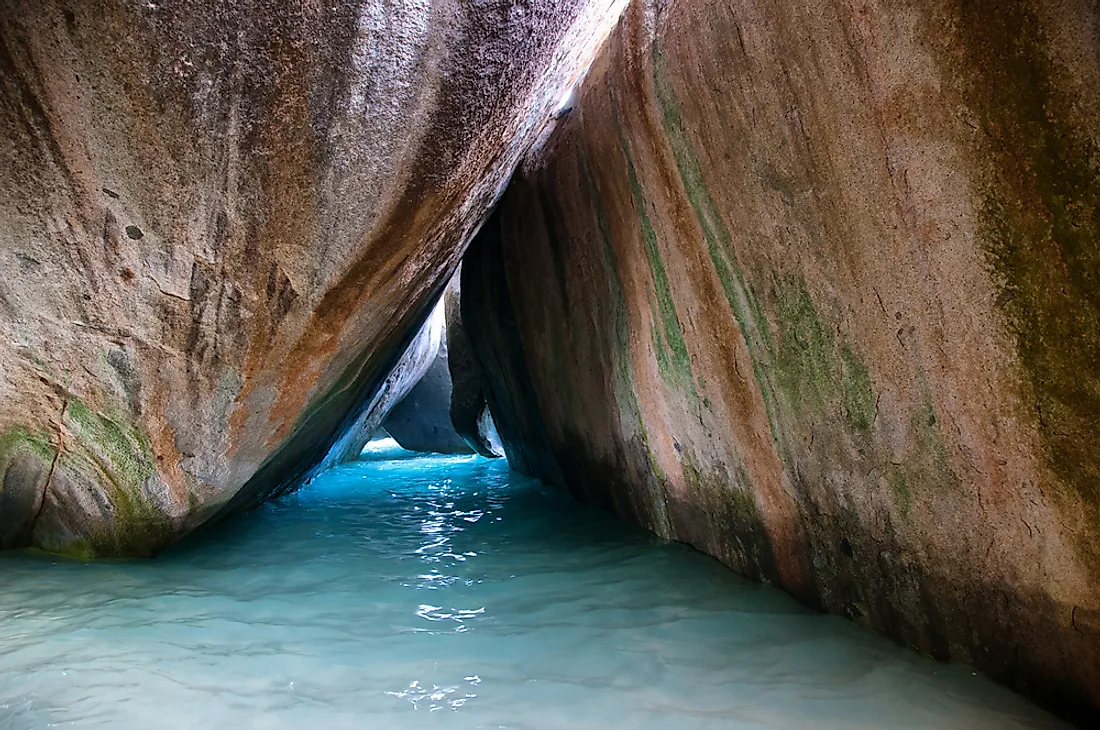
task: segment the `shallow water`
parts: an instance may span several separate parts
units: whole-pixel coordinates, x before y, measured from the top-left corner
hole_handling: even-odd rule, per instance
[[[809,612],[778,591],[744,581],[714,561],[679,545],[669,544],[508,471],[505,464],[472,457],[422,457],[376,449],[373,459],[328,472],[302,491],[179,545],[153,561],[82,564],[27,553],[0,555],[0,728],[533,728],[967,728],[1053,728],[1061,725],[1022,699],[965,668],[930,661],[839,619]]]

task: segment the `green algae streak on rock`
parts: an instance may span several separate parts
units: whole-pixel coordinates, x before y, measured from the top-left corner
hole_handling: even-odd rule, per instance
[[[463,263],[463,321],[488,378],[489,401],[509,455],[519,467],[721,559],[740,572],[782,586],[806,602],[852,619],[938,657],[968,663],[1080,720],[1097,717],[1100,698],[1100,24],[1096,2],[933,0],[928,2],[635,0],[578,90],[576,106],[526,158],[489,226],[476,239]]]
[[[294,486],[324,457],[404,351],[517,160],[589,57],[615,11],[615,0],[504,2],[362,0],[320,4],[288,0],[194,3],[4,1],[0,3],[0,483],[0,541],[4,547],[28,545],[84,556],[148,555],[209,518]]]

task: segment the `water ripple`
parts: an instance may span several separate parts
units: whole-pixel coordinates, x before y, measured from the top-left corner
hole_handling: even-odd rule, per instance
[[[330,471],[301,492],[191,539],[152,562],[75,563],[31,553],[0,555],[0,729],[45,728],[465,728],[634,728],[724,729],[882,728],[1056,728],[1058,723],[1020,698],[964,668],[933,663],[841,620],[807,611],[780,592],[741,580],[720,565],[682,546],[670,545],[478,457],[413,457],[377,447],[369,460]]]

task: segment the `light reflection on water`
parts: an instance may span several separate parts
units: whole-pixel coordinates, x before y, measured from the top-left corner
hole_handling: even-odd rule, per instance
[[[536,728],[1047,728],[1059,725],[1027,702],[963,668],[935,664],[838,619],[808,612],[778,591],[745,582],[706,557],[657,539],[477,457],[420,457],[373,444],[365,461],[324,474],[307,489],[175,547],[155,561],[79,564],[31,554],[0,554],[0,728]]]

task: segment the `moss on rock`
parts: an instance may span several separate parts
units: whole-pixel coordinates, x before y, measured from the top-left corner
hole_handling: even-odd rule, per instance
[[[148,556],[156,553],[173,539],[176,530],[162,508],[153,501],[148,491],[149,480],[156,478],[155,460],[148,437],[136,426],[125,421],[91,409],[81,399],[72,399],[65,412],[70,437],[65,444],[58,467],[70,475],[100,475],[94,486],[103,490],[109,503],[110,521],[87,526],[86,538],[49,545],[50,550],[77,557],[115,557]]]
[[[56,454],[56,447],[51,443],[49,434],[43,430],[34,430],[21,426],[11,426],[0,434],[0,476],[6,471],[6,466],[15,452],[21,448],[26,448],[46,462],[52,462]]]
[[[669,277],[660,253],[657,237],[648,212],[647,205],[630,151],[630,146],[622,131],[617,110],[614,117],[623,154],[626,160],[632,193],[639,216],[644,249],[651,274],[655,300],[649,301],[656,320],[654,327],[654,346],[661,374],[671,384],[676,385],[686,394],[697,396],[690,356],[677,313]]]
[[[871,429],[875,415],[875,395],[873,391],[868,369],[849,344],[843,344],[840,351],[843,368],[841,381],[842,389],[842,408],[848,428],[852,433],[865,433]]]
[[[1075,95],[1060,85],[1066,74],[1050,58],[1051,40],[1028,3],[1017,0],[998,4],[996,13],[959,14],[968,52],[977,60],[995,53],[1000,64],[971,63],[970,91],[987,137],[995,173],[982,195],[980,236],[999,291],[997,301],[1012,334],[1026,378],[1025,417],[1037,423],[1048,462],[1063,490],[1064,507],[1077,511],[1084,507],[1092,536],[1100,533],[1100,440],[1096,436],[1100,421],[1100,217],[1100,160],[1093,131],[1073,123],[1080,113]],[[1079,546],[1090,559],[1094,575],[1100,578],[1100,542],[1087,536]]]
[[[779,337],[777,357],[774,364],[779,385],[788,397],[790,406],[799,419],[814,413],[824,413],[837,394],[840,381],[840,370],[836,342],[831,332],[823,323],[817,311],[804,279],[800,277],[791,280],[779,281],[774,290]]]

